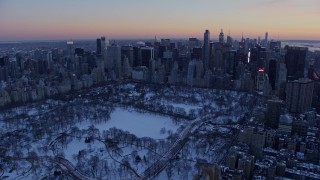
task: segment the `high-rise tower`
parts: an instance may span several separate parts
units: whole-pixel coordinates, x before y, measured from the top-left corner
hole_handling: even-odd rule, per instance
[[[286,46],[287,52],[285,56],[285,62],[287,70],[287,79],[290,80],[296,80],[304,77],[304,73],[306,58],[306,56],[308,49],[304,47],[292,47]]]
[[[106,48],[108,45],[108,41],[106,41],[106,39],[103,35],[101,38],[97,38],[96,41],[96,49],[97,47],[96,53],[97,57],[103,57],[104,60],[106,56]]]
[[[270,99],[269,101],[268,99],[267,106],[266,122],[266,126],[272,128],[278,128],[280,116],[282,112],[282,107],[284,106],[284,102],[278,99]]]
[[[265,43],[268,44],[268,32],[266,32],[265,35]]]
[[[204,68],[206,71],[209,67],[210,55],[210,34],[209,30],[205,30],[204,37],[203,52],[203,57],[202,55],[203,59],[204,63],[202,64],[204,64]]]
[[[74,50],[73,43],[74,45],[73,41],[67,41],[67,54],[69,59],[73,59],[74,55]]]
[[[221,29],[221,31],[219,35],[219,43],[224,43],[224,36],[223,29]]]
[[[271,59],[269,62],[269,73],[268,71],[269,82],[273,91],[274,90],[276,89],[276,82],[277,70],[278,72],[277,67],[277,61],[275,59]]]
[[[122,77],[122,73],[121,56],[121,47],[115,44],[114,44],[107,46],[107,67],[108,73],[114,73],[117,79]]]
[[[101,50],[102,54],[103,52],[106,48],[106,39],[103,35],[101,38]]]
[[[141,61],[141,65],[144,66],[148,67],[149,69],[149,64],[150,60],[153,60],[154,58],[154,47],[141,47],[140,49]]]
[[[97,56],[100,56],[102,52],[102,43],[100,38],[96,39],[96,44],[97,48],[96,53]]]
[[[305,111],[310,109],[312,101],[314,85],[314,81],[307,79],[301,78],[298,80],[292,81],[288,81],[286,85],[286,102],[289,112],[294,113],[300,113],[305,112]]]

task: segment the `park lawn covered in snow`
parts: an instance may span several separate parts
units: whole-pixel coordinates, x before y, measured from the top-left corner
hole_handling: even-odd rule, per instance
[[[190,104],[176,103],[172,103],[168,102],[167,104],[169,104],[173,106],[175,108],[180,108],[184,109],[187,114],[188,112],[189,114],[190,110],[194,109],[192,110],[197,110],[201,108],[200,106]]]
[[[96,151],[99,149],[104,149],[105,147],[106,146],[102,143],[98,141],[94,141],[90,143],[85,143],[84,138],[79,139],[81,140],[77,139],[73,139],[72,142],[70,142],[64,150],[65,158],[67,159],[74,164],[76,163],[76,162],[73,156],[76,155],[78,155],[81,150],[88,150],[92,152]]]

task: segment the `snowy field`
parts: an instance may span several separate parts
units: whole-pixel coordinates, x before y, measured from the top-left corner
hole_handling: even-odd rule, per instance
[[[168,104],[173,106],[175,108],[180,108],[184,109],[186,113],[189,113],[191,109],[192,110],[197,110],[201,108],[202,107],[200,107],[197,105],[188,104],[178,103],[168,103]]]

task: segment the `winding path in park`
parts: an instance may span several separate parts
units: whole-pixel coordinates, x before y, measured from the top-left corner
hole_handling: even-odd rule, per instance
[[[183,148],[185,144],[188,140],[189,135],[196,129],[200,126],[200,120],[194,120],[193,122],[188,124],[187,127],[182,130],[179,135],[176,141],[171,147],[167,153],[165,154],[154,163],[150,166],[142,173],[138,179],[141,180],[146,180],[154,177],[160,173],[168,164],[171,159],[175,158],[179,151]]]

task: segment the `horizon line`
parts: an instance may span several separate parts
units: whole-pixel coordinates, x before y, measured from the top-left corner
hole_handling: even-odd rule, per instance
[[[4,44],[7,43],[17,43],[36,42],[58,42],[71,41],[69,40],[76,41],[95,41],[96,39],[97,38],[102,37],[106,37],[104,36],[99,36],[95,38],[78,38],[74,39],[75,38],[56,39],[34,39],[16,40],[0,40],[0,43]],[[320,41],[320,38],[319,40],[317,39],[272,39],[269,41],[314,41],[312,42]],[[136,37],[138,38],[105,38],[110,41],[111,40],[154,40],[154,38],[140,38]],[[158,38],[157,37],[158,41],[162,39],[182,40],[187,40],[190,38],[196,38],[200,40],[203,40],[197,37],[191,37],[187,38],[185,37],[177,38],[171,37],[167,37],[165,38]],[[231,38],[234,40],[241,40],[241,36],[240,38]],[[216,41],[220,40],[217,38],[215,38],[210,40]],[[258,38],[248,38],[252,40]]]

